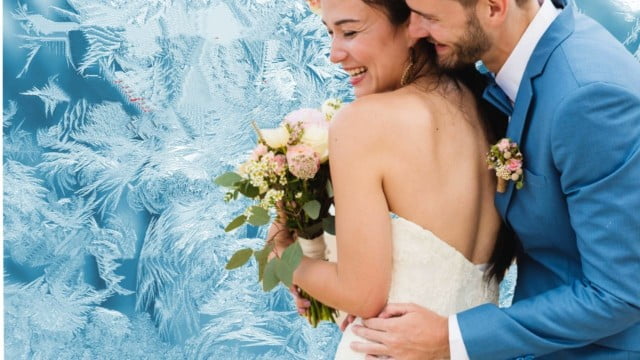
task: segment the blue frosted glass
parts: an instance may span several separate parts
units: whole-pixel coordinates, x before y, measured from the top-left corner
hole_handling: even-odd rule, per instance
[[[328,38],[317,16],[311,13],[302,0],[193,0],[159,1],[125,0],[4,1],[3,109],[5,354],[10,359],[330,359],[340,336],[336,326],[325,324],[313,330],[298,316],[285,288],[264,294],[257,286],[255,265],[228,272],[223,267],[230,255],[241,246],[260,247],[266,229],[246,227],[229,234],[223,231],[225,224],[243,209],[244,202],[223,203],[224,191],[213,185],[211,179],[238,164],[255,142],[251,121],[264,128],[276,125],[287,112],[300,107],[317,107],[327,97],[353,98],[344,74],[328,61]],[[584,0],[577,4],[602,23],[640,59],[640,8],[634,1],[592,2]],[[516,276],[514,270],[504,283],[501,304],[508,305]]]

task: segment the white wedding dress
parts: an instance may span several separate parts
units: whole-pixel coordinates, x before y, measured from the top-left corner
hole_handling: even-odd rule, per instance
[[[392,278],[388,303],[414,303],[427,308],[443,316],[447,316],[484,303],[498,303],[498,285],[496,281],[486,282],[482,269],[468,260],[462,254],[429,231],[414,223],[402,218],[394,218],[392,223],[393,259]],[[349,326],[344,332],[334,359],[343,360],[365,359],[365,355],[351,350],[350,343],[354,341],[366,341],[354,334]]]

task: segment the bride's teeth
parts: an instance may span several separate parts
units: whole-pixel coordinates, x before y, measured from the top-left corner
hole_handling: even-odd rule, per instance
[[[351,69],[347,71],[350,76],[353,77],[360,75],[366,72],[368,68],[364,67],[360,67],[358,68]]]

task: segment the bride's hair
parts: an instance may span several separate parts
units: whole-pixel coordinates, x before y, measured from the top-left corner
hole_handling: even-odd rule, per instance
[[[414,46],[412,52],[413,64],[403,83],[410,83],[423,76],[431,76],[437,79],[449,79],[458,86],[463,86],[469,89],[475,97],[481,122],[484,127],[488,142],[492,144],[496,142],[506,134],[507,117],[484,100],[482,95],[487,83],[486,77],[478,72],[473,64],[458,67],[454,69],[443,69],[437,65],[437,56],[434,45],[424,39],[420,39]],[[503,223],[498,234],[486,275],[501,281],[516,255],[518,241],[513,232]],[[366,4],[383,12],[392,25],[398,27],[406,24],[409,20],[411,11],[404,0],[361,0]]]

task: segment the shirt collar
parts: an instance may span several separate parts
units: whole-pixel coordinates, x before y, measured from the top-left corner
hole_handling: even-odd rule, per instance
[[[535,47],[543,35],[562,10],[554,7],[552,1],[547,0],[543,2],[541,7],[531,23],[527,28],[503,66],[498,72],[495,78],[496,83],[506,94],[512,102],[514,102],[527,65]]]

